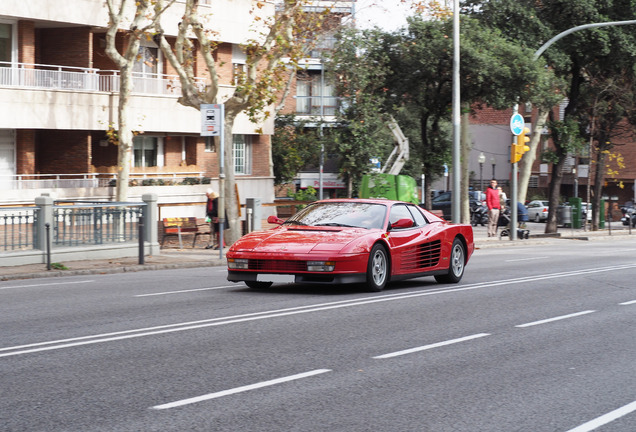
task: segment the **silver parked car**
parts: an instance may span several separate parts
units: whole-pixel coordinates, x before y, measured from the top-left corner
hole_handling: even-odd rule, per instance
[[[589,223],[590,222],[592,221],[592,213],[591,208],[592,208],[591,204],[584,202],[581,205],[581,220],[583,221],[585,217]],[[590,211],[587,210],[589,209]]]
[[[548,201],[538,200],[534,200],[527,204],[528,219],[535,222],[546,221],[548,216]]]

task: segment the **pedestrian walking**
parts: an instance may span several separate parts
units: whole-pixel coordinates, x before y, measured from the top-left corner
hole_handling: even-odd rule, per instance
[[[492,179],[489,186],[486,191],[486,204],[488,208],[488,214],[489,218],[488,223],[488,237],[497,237],[497,227],[501,208],[499,191],[497,187],[497,179]]]

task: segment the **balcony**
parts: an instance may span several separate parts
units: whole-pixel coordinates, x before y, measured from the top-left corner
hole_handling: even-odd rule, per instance
[[[79,174],[30,174],[0,175],[0,188],[7,190],[55,189],[66,188],[92,188],[113,186],[117,177],[116,173],[81,173]],[[131,185],[138,186],[173,185],[200,183],[204,179],[202,171],[176,172],[167,172],[141,173],[130,173],[130,179]]]
[[[341,104],[341,101],[339,97],[325,96],[324,97],[318,96],[296,96],[296,115],[321,116],[335,116],[340,108]]]
[[[0,87],[6,87],[32,89],[119,93],[121,79],[119,71],[51,65],[0,62]],[[172,96],[179,97],[181,93],[181,84],[178,75],[153,74],[133,72],[133,94],[139,94]],[[198,89],[204,89],[206,84],[205,79],[197,78]]]

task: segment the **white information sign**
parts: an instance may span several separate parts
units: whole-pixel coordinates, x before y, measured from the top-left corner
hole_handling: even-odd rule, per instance
[[[201,104],[200,108],[201,116],[201,136],[220,136],[222,132],[223,120],[223,105],[217,104]]]

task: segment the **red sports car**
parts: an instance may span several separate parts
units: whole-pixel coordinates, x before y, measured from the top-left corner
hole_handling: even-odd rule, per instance
[[[382,199],[332,199],[313,202],[285,221],[272,216],[267,220],[281,225],[270,230],[250,233],[238,240],[227,252],[228,280],[236,282],[243,281],[250,288],[267,288],[276,282],[321,284],[363,283],[371,291],[380,291],[391,281],[432,275],[441,283],[457,283],[462,279],[465,266],[474,249],[472,226],[468,225],[452,224],[413,204]]]

